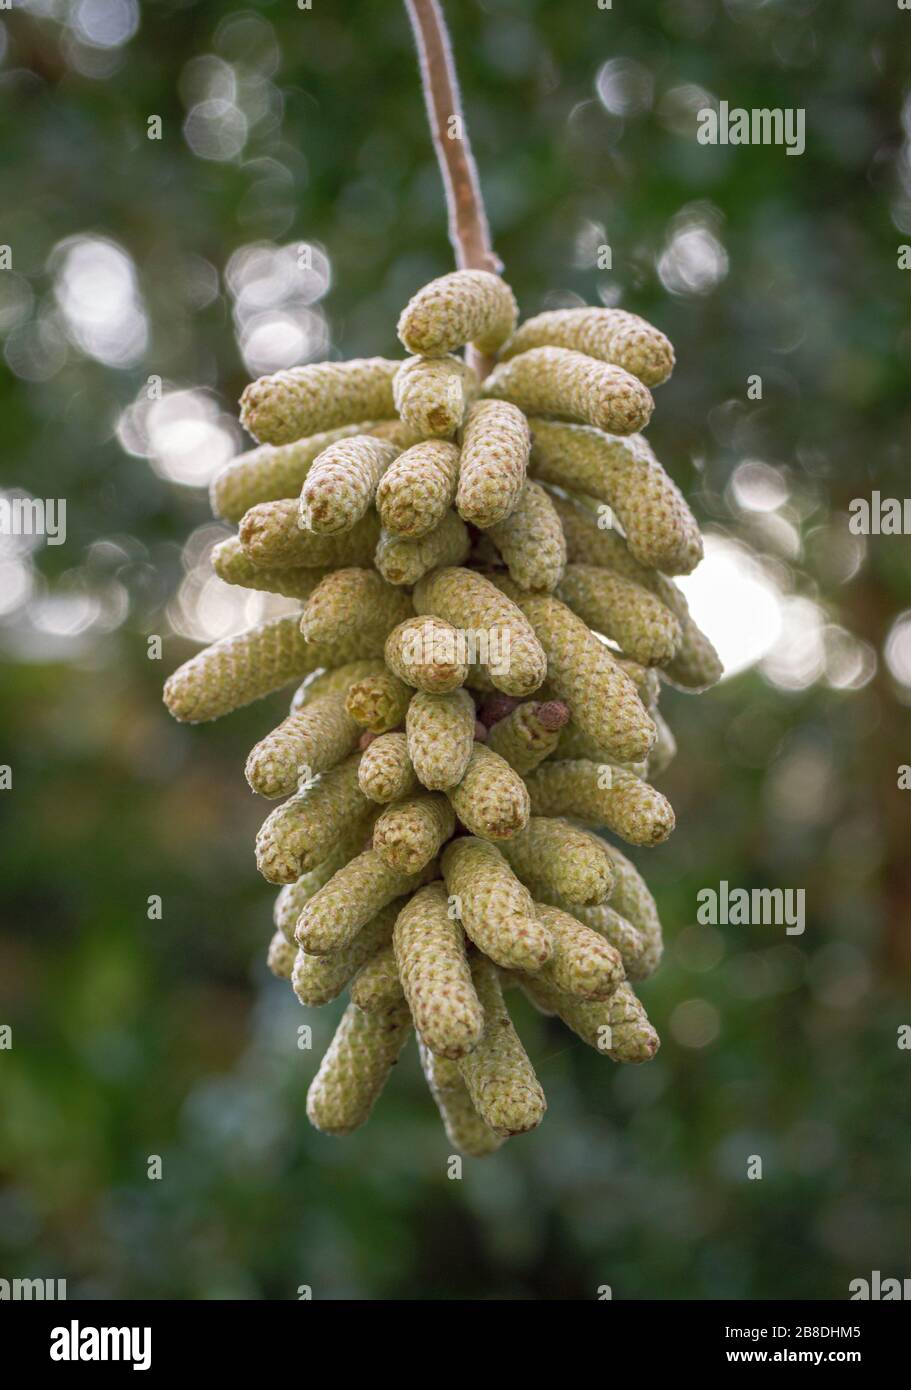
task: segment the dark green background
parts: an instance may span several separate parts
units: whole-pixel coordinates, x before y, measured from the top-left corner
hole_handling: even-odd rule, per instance
[[[447,1146],[412,1051],[401,1062],[368,1127],[345,1141],[318,1136],[305,1120],[305,1092],[319,1054],[296,1050],[299,1005],[264,969],[272,893],[255,872],[251,841],[263,814],[242,779],[246,750],[282,715],[283,698],[199,730],[171,725],[160,703],[161,680],[193,647],[171,637],[161,663],[146,660],[146,632],[165,632],[163,607],[180,580],[180,544],[208,516],[205,491],[168,484],[117,445],[112,425],[152,372],[179,386],[210,385],[230,412],[246,378],[224,289],[202,310],[187,302],[182,268],[193,254],[222,272],[232,251],[254,240],[317,241],[332,260],[333,284],[323,305],[338,354],[396,353],[395,318],[411,291],[452,264],[404,12],[391,0],[316,0],[307,14],[288,1],[255,6],[280,48],[281,120],[253,129],[240,159],[206,162],[186,146],[178,76],[192,57],[222,51],[255,72],[260,50],[235,53],[224,35],[229,3],[143,3],[139,29],[106,79],[73,68],[65,25],[20,6],[0,14],[8,41],[0,72],[0,237],[34,291],[32,314],[54,313],[48,256],[66,236],[107,235],[134,258],[152,329],[148,354],[130,371],[103,366],[70,347],[65,366],[40,383],[0,366],[3,485],[68,500],[68,544],[35,557],[50,586],[116,578],[131,595],[127,620],[55,663],[24,659],[21,613],[3,627],[2,761],[14,767],[14,789],[0,793],[3,923],[0,945],[0,1021],[12,1025],[14,1046],[0,1055],[0,1276],[67,1278],[71,1297],[291,1298],[307,1283],[317,1298],[591,1298],[607,1283],[618,1298],[845,1297],[852,1277],[910,1274],[908,1070],[895,1030],[910,1021],[908,795],[896,789],[896,765],[911,760],[908,712],[883,662],[883,641],[911,595],[908,538],[872,539],[859,572],[844,582],[826,546],[852,496],[908,491],[909,280],[896,258],[911,229],[911,174],[904,167],[902,113],[911,79],[911,18],[894,1],[615,0],[608,13],[591,0],[448,0],[466,105],[498,249],[524,312],[611,285],[673,337],[679,368],[660,394],[651,438],[709,527],[775,549],[730,502],[725,483],[744,457],[780,467],[804,507],[800,554],[777,557],[779,580],[876,650],[879,669],[862,690],[783,690],[750,671],[702,698],[664,697],[682,752],[663,783],[678,812],[676,835],[645,864],[670,941],[660,974],[641,991],[664,1042],[654,1064],[621,1072],[524,1008],[516,1017],[551,1104],[542,1129],[448,1180]],[[808,151],[798,159],[775,147],[712,149],[668,128],[661,99],[688,82],[739,105],[805,107]],[[768,928],[694,928],[696,891],[723,878],[740,885],[805,887],[810,921],[802,939]],[[729,258],[729,273],[705,296],[670,295],[654,270],[673,216],[703,203]],[[597,101],[595,75],[611,57],[634,58],[654,81],[652,108],[622,119]],[[693,998],[718,1011],[718,1035],[704,1047],[685,1046],[668,1020]],[[583,223],[606,224],[615,259],[611,276],[573,264]],[[341,1005],[309,1014],[320,1050]],[[261,179],[267,157],[291,169],[291,185]],[[763,375],[764,402],[746,403],[746,377]],[[749,1154],[763,1156],[763,1181],[745,1180]],[[149,113],[163,116],[163,140],[144,138]],[[146,1180],[147,1155],[162,1155],[163,1181]],[[146,919],[147,895],[163,896],[163,920]]]

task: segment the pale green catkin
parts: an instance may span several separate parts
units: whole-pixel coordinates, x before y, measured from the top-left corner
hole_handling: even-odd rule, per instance
[[[631,580],[594,565],[569,564],[557,590],[557,596],[591,628],[616,641],[624,653],[645,665],[665,665],[672,660],[682,640],[680,624],[670,611],[652,592]]]
[[[652,753],[645,759],[634,762],[618,763],[608,751],[598,745],[593,739],[571,722],[560,733],[555,755],[556,760],[582,759],[600,764],[607,764],[620,767],[643,779],[647,777],[651,763]],[[657,722],[657,710],[652,710],[652,718]]]
[[[474,1107],[456,1062],[433,1053],[419,1039],[419,1051],[422,1068],[430,1091],[437,1106],[448,1140],[458,1152],[469,1157],[486,1157],[496,1152],[505,1142],[503,1137],[496,1134],[481,1119]]]
[[[486,668],[494,685],[506,694],[527,696],[536,690],[547,674],[547,660],[531,624],[516,603],[483,576],[464,568],[448,567],[431,572],[414,587],[414,607],[419,614],[430,614],[472,634],[477,648],[476,662]]]
[[[531,999],[546,1011],[555,1014],[585,1042],[603,1055],[617,1062],[636,1063],[650,1060],[658,1050],[659,1039],[641,1004],[628,984],[620,984],[606,1000],[594,1001],[578,999],[557,989],[538,975],[522,978],[521,985]]]
[[[393,382],[401,362],[376,357],[337,363],[309,364],[260,378],[246,387],[241,398],[241,423],[258,442],[278,445],[287,444],[306,436],[364,420],[392,418],[395,414]]]
[[[282,446],[264,445],[237,457],[218,472],[210,487],[210,502],[214,516],[237,523],[249,508],[259,503],[286,498],[298,498],[305,479],[314,460],[333,442],[357,434],[369,434],[388,439],[404,450],[416,441],[414,431],[397,419],[379,422],[367,421],[348,425]]]
[[[327,649],[307,644],[299,631],[299,614],[291,614],[267,621],[236,636],[222,639],[206,648],[185,663],[166,680],[163,699],[172,716],[182,722],[198,723],[216,719],[278,690],[326,663]]]
[[[354,751],[360,732],[359,727],[346,711],[345,695],[328,694],[307,704],[299,713],[291,715],[255,746],[248,757],[245,774],[252,791],[273,799],[290,794],[296,789],[302,777],[307,780],[335,765]]]
[[[387,636],[400,623],[413,613],[413,606],[409,595],[387,583],[372,569],[349,567],[335,570],[325,577],[306,601],[300,621],[301,632],[309,643],[330,643],[338,640],[342,633],[359,642],[365,654],[382,655]]]
[[[408,686],[434,694],[446,693],[464,684],[469,668],[464,656],[466,645],[464,633],[439,617],[411,617],[396,627],[387,638],[384,650],[385,661],[391,672]]]
[[[463,429],[456,506],[463,519],[483,529],[504,521],[516,507],[525,481],[530,447],[530,435],[527,420],[521,411],[509,402],[486,400],[475,403],[470,409]]]
[[[425,867],[437,854],[444,843],[453,835],[455,820],[451,806],[444,795],[436,793],[419,795],[393,803],[379,817],[374,827],[373,848],[388,866],[404,873],[416,873]]]
[[[377,488],[376,505],[383,527],[395,534],[416,540],[438,526],[455,500],[459,471],[459,450],[454,444],[441,440],[432,439],[420,442],[402,452],[384,474]]]
[[[337,839],[357,822],[364,822],[374,806],[361,792],[358,781],[358,755],[353,755],[321,776],[310,786],[302,790],[271,812],[259,831],[256,844],[257,866],[266,880],[279,884],[289,884],[320,863],[330,854]]]
[[[396,900],[384,908],[362,928],[346,948],[325,956],[312,956],[297,947],[291,979],[292,985],[299,1002],[305,1006],[318,1007],[338,997],[366,962],[382,947],[391,942],[394,923],[404,900]]]
[[[545,816],[569,816],[594,824],[603,824],[631,844],[651,847],[666,840],[674,829],[675,821],[673,810],[666,798],[648,783],[616,766],[601,765],[581,760],[546,762],[526,779],[533,814]]]
[[[606,903],[585,906],[571,903],[556,893],[540,880],[529,876],[525,885],[535,901],[558,907],[600,935],[614,947],[620,955],[627,977],[632,980],[644,978],[649,972],[649,961],[651,957],[651,947],[640,930]]]
[[[453,355],[441,358],[411,357],[402,364],[394,380],[394,400],[401,419],[424,437],[450,437],[461,426],[468,404],[478,389],[477,375],[465,362]]]
[[[246,588],[278,594],[289,598],[306,599],[328,571],[323,569],[287,568],[261,569],[254,565],[244,551],[238,537],[231,537],[215,546],[211,556],[212,566],[216,575],[226,583]]]
[[[603,843],[583,830],[560,818],[532,816],[524,830],[499,846],[513,870],[522,881],[541,880],[554,892],[574,904],[592,905],[605,901],[610,895],[615,881],[610,858]]]
[[[475,707],[470,695],[462,688],[443,694],[433,694],[421,691],[416,692],[409,705],[406,717],[406,729],[408,753],[415,772],[421,783],[430,790],[446,791],[460,782],[467,768],[474,749]]]
[[[527,481],[521,492],[516,506],[508,518],[492,526],[487,533],[496,546],[508,568],[511,577],[522,589],[553,591],[561,581],[566,567],[566,546],[559,516],[548,493],[538,483]]]
[[[311,1124],[324,1133],[336,1135],[348,1134],[366,1122],[412,1029],[410,1014],[403,1001],[385,1010],[368,1014],[351,1003],[343,1015],[330,1046],[308,1091],[307,1112]]]
[[[472,837],[457,837],[448,844],[440,860],[451,906],[471,941],[499,967],[538,971],[551,956],[552,944],[549,932],[537,919],[531,895],[512,871],[500,850],[492,843]]]
[[[609,507],[621,524],[633,555],[643,564],[673,574],[690,572],[702,557],[702,543],[698,525],[683,496],[656,459],[646,438],[638,434],[619,438],[585,426],[533,418],[529,420],[532,440],[529,473],[539,480],[591,498]]]
[[[401,910],[395,924],[393,942],[399,974],[419,1038],[434,1054],[453,1059],[462,1057],[478,1044],[484,1027],[484,1015],[473,984],[467,958],[464,932],[459,922],[450,915],[445,887],[439,882],[424,886]]]
[[[339,566],[372,564],[380,532],[379,519],[371,509],[350,530],[330,535],[319,535],[302,527],[299,518],[299,499],[293,498],[258,504],[244,514],[239,527],[239,538],[244,552],[252,563],[262,569],[297,567],[332,569]]]
[[[546,1109],[545,1097],[530,1061],[514,1029],[503,999],[497,972],[489,962],[477,956],[472,963],[472,976],[476,992],[483,1009],[484,1027],[479,1043],[458,1064],[474,1107],[485,1123],[497,1133],[506,1136],[526,1132],[540,1124]]]
[[[352,683],[348,690],[346,704],[347,711],[359,726],[375,734],[383,734],[400,726],[404,720],[412,693],[411,689],[388,670],[377,673],[370,673]]]
[[[375,806],[373,811],[344,830],[325,858],[312,869],[302,874],[293,882],[282,887],[276,897],[273,909],[273,923],[285,936],[288,941],[296,946],[295,935],[296,924],[305,903],[352,857],[363,849],[365,840],[370,828],[371,816],[377,811]]]
[[[365,435],[339,441],[329,446],[314,462],[303,485],[300,497],[299,519],[302,526],[314,533],[325,535],[347,532],[364,516],[374,499],[379,481],[400,451],[394,444]]]
[[[661,775],[675,758],[677,750],[676,739],[669,725],[659,711],[655,710],[653,716],[657,730],[658,736],[649,756],[648,761],[648,774],[650,778]]]
[[[620,308],[585,307],[542,312],[522,324],[500,351],[501,361],[532,348],[553,346],[572,349],[622,368],[650,387],[662,384],[671,374],[674,364],[674,351],[667,337],[641,317]]]
[[[557,749],[561,729],[568,716],[567,708],[559,702],[528,701],[520,705],[493,724],[488,733],[487,746],[506,760],[514,770],[524,777]]]
[[[655,900],[638,869],[614,846],[601,841],[611,861],[615,879],[614,891],[611,896],[611,907],[632,925],[641,934],[642,946],[631,968],[627,966],[627,972],[631,979],[644,979],[653,973],[659,964],[663,951],[662,928]]]
[[[543,347],[529,350],[497,366],[484,382],[483,391],[485,396],[511,401],[527,415],[544,415],[589,425],[614,434],[627,435],[643,429],[651,417],[653,402],[650,392],[638,379],[619,367],[600,362],[575,351],[556,347]]]
[[[528,795],[524,781],[503,758],[482,743],[474,743],[468,763],[458,784],[449,788],[449,798],[457,815],[470,834],[486,839],[498,841],[508,839],[526,827],[530,812]]]
[[[573,916],[555,907],[536,903],[536,913],[549,931],[553,941],[553,954],[540,973],[541,979],[561,992],[581,1000],[603,1000],[608,998],[625,979],[620,953],[598,933],[581,923]]]
[[[467,559],[471,546],[468,529],[455,511],[449,511],[434,530],[417,539],[407,538],[383,529],[373,561],[383,578],[395,585],[413,585],[425,574],[438,566],[459,565]]]
[[[313,700],[329,694],[347,694],[355,683],[369,676],[381,674],[385,668],[382,659],[370,658],[346,663],[334,668],[318,670],[306,678],[298,688],[293,697],[290,710],[291,714],[298,713],[305,705]]]
[[[369,799],[380,804],[385,804],[410,796],[419,791],[421,784],[414,771],[408,752],[406,734],[399,732],[388,732],[374,739],[362,755],[359,770],[359,783],[362,790]]]
[[[404,874],[388,866],[373,849],[363,852],[343,867],[304,906],[297,924],[296,939],[308,954],[323,955],[346,948],[361,929],[384,907],[394,899],[415,891],[432,873],[432,867],[420,874]]]
[[[514,331],[518,315],[515,298],[510,288],[499,276],[486,271],[465,269],[453,272],[431,281],[414,295],[400,316],[397,329],[400,340],[410,353],[439,358],[470,342],[483,354],[494,354]]]
[[[351,983],[349,994],[352,1003],[368,1013],[386,1010],[401,1002],[404,996],[393,947],[390,941],[382,946],[361,968]]]
[[[281,980],[290,980],[292,973],[296,951],[287,941],[283,933],[277,930],[271,939],[267,954],[267,965],[272,974]]]

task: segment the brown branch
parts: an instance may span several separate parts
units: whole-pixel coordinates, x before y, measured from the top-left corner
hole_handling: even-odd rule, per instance
[[[491,246],[489,227],[462,107],[450,40],[445,20],[438,0],[405,0],[415,39],[429,123],[446,195],[450,240],[453,247],[457,267],[500,272],[502,266]],[[483,377],[491,363],[470,351],[473,364]]]

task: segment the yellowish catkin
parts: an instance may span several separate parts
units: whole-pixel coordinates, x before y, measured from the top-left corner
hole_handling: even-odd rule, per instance
[[[674,574],[690,572],[702,558],[702,543],[698,524],[680,491],[662,468],[645,437],[637,434],[626,437],[610,436],[590,427],[533,418],[529,420],[532,442],[529,471],[534,478],[595,499],[610,508],[620,522],[634,556],[643,564]]]
[[[594,565],[572,564],[567,566],[565,574],[557,589],[557,596],[591,628],[616,641],[624,653],[645,665],[666,665],[674,656],[682,639],[681,625],[667,607],[649,590],[631,580]]]
[[[306,599],[328,571],[322,569],[288,568],[261,569],[254,565],[242,548],[239,538],[231,537],[215,546],[211,556],[212,566],[216,575],[226,583],[246,588],[278,594],[291,598]]]
[[[307,1115],[314,1127],[327,1134],[342,1135],[350,1133],[366,1122],[412,1030],[411,1019],[407,1006],[403,1001],[384,1010],[368,1014],[351,1003],[345,1011],[307,1095]]]
[[[508,568],[511,577],[522,589],[553,591],[561,581],[566,567],[566,546],[559,516],[547,491],[536,482],[526,481],[516,506],[508,518],[491,527],[487,533],[496,546]]]
[[[438,527],[420,538],[414,539],[399,536],[392,532],[382,531],[375,555],[375,567],[389,583],[396,585],[413,585],[425,574],[438,566],[460,565],[467,557],[472,546],[467,528],[456,512],[450,511],[443,518]]]
[[[246,387],[240,401],[241,424],[258,442],[279,445],[291,443],[306,436],[364,420],[392,418],[395,414],[392,384],[401,362],[375,357],[336,363],[309,364],[262,377]]]
[[[671,374],[675,361],[673,347],[665,335],[639,316],[618,308],[580,307],[543,312],[525,321],[501,350],[500,359],[505,360],[532,348],[553,346],[571,349],[622,368],[650,387],[661,385]]]
[[[441,794],[424,794],[396,802],[381,814],[374,827],[373,848],[387,865],[404,873],[416,873],[434,858],[442,845],[452,836],[455,826],[454,814],[446,797]]]
[[[416,442],[414,432],[398,419],[379,422],[365,422],[348,425],[282,446],[264,445],[237,457],[221,469],[210,486],[210,502],[214,515],[230,522],[238,522],[247,510],[258,503],[286,498],[298,498],[304,481],[314,460],[333,442],[357,434],[370,434],[391,440],[403,449]]]
[[[496,970],[488,961],[476,956],[472,963],[472,979],[485,1016],[483,1033],[476,1047],[458,1062],[474,1107],[485,1123],[498,1134],[508,1136],[529,1131],[540,1124],[546,1109],[545,1097],[531,1063],[513,1026],[505,1004]]]
[[[464,932],[459,922],[450,916],[445,886],[437,881],[421,889],[400,912],[395,924],[393,942],[399,974],[419,1037],[433,1053],[452,1059],[461,1058],[476,1046],[483,1032],[484,1015],[473,984],[467,958]]]
[[[537,919],[531,895],[512,871],[500,850],[494,844],[472,837],[456,837],[444,850],[441,863],[452,910],[460,921],[467,935],[483,954],[502,967],[533,971],[541,968],[553,952],[549,931]]]
[[[395,378],[393,390],[396,408],[402,420],[424,437],[450,437],[461,427],[468,404],[478,389],[477,376],[471,367],[457,357],[448,356],[443,358],[411,357],[402,364]]]
[[[326,569],[349,565],[371,565],[380,533],[379,521],[372,509],[349,530],[331,535],[319,535],[302,527],[299,518],[299,499],[292,498],[258,504],[244,514],[239,527],[239,538],[244,552],[252,563],[263,570],[292,567],[321,568]]]
[[[603,747],[609,748],[619,761],[636,761],[647,754],[655,738],[655,726],[640,701],[635,685],[614,659],[608,649],[568,607],[553,596],[525,594],[505,579],[498,579],[496,583],[515,599],[530,624],[546,656],[548,690],[569,705],[574,721]]]
[[[514,331],[518,315],[515,298],[509,286],[497,275],[482,270],[458,270],[431,281],[414,295],[401,314],[397,329],[400,340],[410,353],[439,358],[470,342],[483,354],[494,354]]]
[[[643,429],[651,417],[653,402],[650,392],[637,378],[618,367],[598,361],[578,352],[557,347],[541,347],[524,352],[496,367],[486,379],[483,388],[485,396],[511,401],[528,415],[544,415],[592,426],[614,434],[627,435]]]
[[[601,764],[609,764],[622,767],[640,777],[645,778],[649,771],[651,756],[639,761],[620,764],[604,749],[574,724],[570,723],[560,733],[559,740],[555,754],[556,760],[581,759]],[[652,718],[657,719],[657,711],[652,711]]]
[[[458,1152],[469,1157],[486,1157],[497,1151],[504,1142],[504,1138],[494,1133],[479,1116],[473,1105],[463,1078],[456,1062],[436,1055],[419,1040],[419,1051],[422,1068],[430,1091],[437,1106],[448,1140]]]
[[[361,853],[340,869],[303,907],[296,929],[296,940],[308,954],[323,955],[346,948],[361,929],[384,907],[394,899],[416,890],[428,875],[404,874],[388,866],[372,848]]]
[[[420,442],[400,453],[384,474],[377,488],[376,505],[383,527],[394,534],[414,539],[424,536],[438,526],[455,500],[459,474],[459,450],[454,444],[441,440],[432,439]]]
[[[175,671],[165,682],[163,699],[171,715],[180,722],[198,723],[216,719],[280,689],[326,663],[327,649],[308,645],[299,632],[299,615],[291,614],[267,621],[236,636],[222,639],[198,653]],[[354,644],[347,640],[338,645],[338,652]],[[340,656],[340,660],[356,653],[348,651]]]
[[[348,712],[359,726],[375,734],[382,734],[403,724],[412,693],[411,689],[388,670],[377,673],[371,673],[352,683],[348,690],[346,704]]]
[[[414,590],[414,607],[419,614],[430,614],[464,630],[471,636],[475,650],[472,654],[476,662],[486,670],[495,686],[506,694],[528,696],[538,688],[547,674],[547,659],[532,626],[520,607],[483,576],[465,568],[447,567],[432,572],[419,581]]]
[[[281,931],[276,930],[270,942],[267,955],[267,965],[272,974],[277,978],[285,980],[291,980],[294,961],[296,953],[294,947],[290,945]]]
[[[415,772],[421,783],[430,790],[446,791],[462,780],[474,750],[475,707],[470,695],[462,688],[443,694],[434,694],[421,691],[416,692],[409,705],[406,717],[406,730],[408,754]]]
[[[406,734],[398,732],[388,732],[374,739],[362,755],[359,770],[359,781],[362,791],[373,802],[384,804],[410,796],[419,791],[421,785],[414,771],[408,752]]]
[[[247,760],[245,775],[252,790],[268,798],[276,798],[292,793],[302,780],[307,781],[336,764],[353,752],[360,733],[359,727],[346,711],[345,696],[341,694],[328,694],[307,704],[299,713],[291,715],[254,747]]]
[[[386,664],[396,677],[411,687],[434,694],[446,693],[462,685],[467,678],[469,667],[465,658],[466,642],[464,633],[439,617],[408,618],[393,630],[387,639],[384,650]]]
[[[626,968],[630,979],[643,979],[652,974],[659,964],[663,951],[662,928],[655,900],[639,871],[625,855],[613,845],[604,844],[613,867],[615,882],[610,904],[613,910],[618,913],[640,933],[643,947],[637,954],[632,968]]]
[[[301,632],[309,643],[334,642],[342,632],[359,641],[365,652],[382,654],[388,633],[413,612],[410,596],[384,581],[374,570],[354,567],[335,570],[325,577],[307,600],[300,620]]]
[[[291,979],[292,985],[299,1002],[306,1006],[316,1007],[329,1002],[337,997],[365,964],[380,949],[391,942],[393,925],[404,900],[396,900],[384,908],[362,928],[346,948],[326,956],[313,956],[296,947],[296,952]]]
[[[557,748],[561,730],[568,717],[567,707],[560,702],[529,701],[519,705],[512,711],[496,721],[488,731],[487,747],[505,759],[516,772],[523,776],[532,771]]]
[[[629,843],[649,847],[659,844],[668,838],[675,826],[674,812],[666,798],[646,782],[618,767],[579,760],[546,762],[526,779],[533,814],[547,816],[570,816],[595,824],[603,824]]]
[[[620,984],[606,999],[599,1001],[578,999],[557,989],[548,981],[539,976],[523,977],[521,984],[531,999],[546,1011],[555,1014],[586,1043],[603,1055],[617,1062],[636,1063],[650,1061],[659,1048],[659,1039],[641,1004],[627,983]]]
[[[366,817],[351,824],[333,845],[328,855],[312,869],[305,872],[294,881],[282,887],[276,897],[273,909],[273,924],[282,931],[288,941],[296,946],[295,935],[296,924],[305,903],[352,857],[363,849],[366,837],[369,832],[371,817],[377,811],[375,807]]]
[[[358,756],[354,755],[325,773],[313,784],[297,793],[272,811],[260,829],[256,843],[257,867],[269,882],[288,885],[320,863],[330,854],[337,839],[357,822],[364,822],[373,806],[360,790],[358,779]]]
[[[383,659],[369,658],[345,663],[339,666],[314,672],[303,681],[294,694],[289,712],[295,714],[313,700],[329,694],[347,694],[355,683],[373,675],[381,674],[385,668]]]
[[[299,519],[302,526],[314,533],[326,535],[349,531],[365,514],[373,501],[379,481],[389,466],[400,452],[394,444],[368,435],[362,435],[339,441],[329,446],[314,462],[303,485],[300,497]]]
[[[600,935],[568,913],[552,906],[535,904],[538,917],[549,931],[553,942],[553,955],[540,972],[543,980],[562,992],[583,1000],[604,1000],[616,990],[625,977],[622,960],[618,951]]]
[[[500,847],[513,870],[522,881],[539,880],[571,903],[589,905],[605,901],[611,893],[615,877],[604,843],[561,818],[532,816],[525,829]]]
[[[642,932],[607,903],[586,906],[569,902],[541,880],[529,875],[524,882],[535,901],[558,907],[606,939],[619,952],[627,977],[632,980],[640,979],[650,972],[649,963],[652,956],[652,948]],[[615,872],[619,877],[619,870],[615,867]]]
[[[360,969],[351,983],[349,993],[350,1001],[366,1012],[375,1012],[388,1009],[401,1001],[404,996],[392,944],[389,942],[382,946]]]
[[[509,839],[527,825],[530,812],[528,795],[524,781],[503,758],[482,743],[474,743],[463,777],[448,793],[452,805],[461,822],[471,834],[486,839],[499,841]]]
[[[464,520],[484,529],[504,521],[516,507],[525,481],[530,447],[530,434],[526,417],[516,406],[504,401],[484,400],[476,403],[470,408],[463,431],[456,505],[458,511]]]

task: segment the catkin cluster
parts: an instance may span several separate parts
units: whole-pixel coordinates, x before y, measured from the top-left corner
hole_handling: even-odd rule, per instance
[[[365,1123],[411,1033],[451,1146],[467,1155],[484,1156],[541,1122],[547,1102],[504,997],[517,990],[599,1052],[617,1062],[646,1062],[659,1040],[633,987],[656,968],[663,948],[656,904],[636,866],[619,846],[654,847],[674,830],[674,809],[652,782],[674,756],[674,738],[657,705],[661,681],[696,692],[718,680],[721,666],[672,578],[692,571],[702,555],[700,528],[641,433],[675,358],[665,335],[627,311],[594,307],[546,312],[518,326],[515,297],[499,276],[460,270],[424,286],[402,312],[398,332],[407,356],[301,366],[252,383],[241,399],[241,419],[257,446],[228,465],[211,487],[214,513],[239,528],[214,551],[214,568],[224,582],[281,595],[300,608],[203,650],[168,678],[164,701],[177,720],[204,722],[294,684],[290,713],[250,751],[245,772],[252,791],[275,802],[256,839],[257,868],[278,890],[268,964],[309,1008],[348,993],[349,1002],[308,1092],[308,1116],[326,1134],[347,1134]],[[497,361],[483,382],[459,354],[470,343]]]

